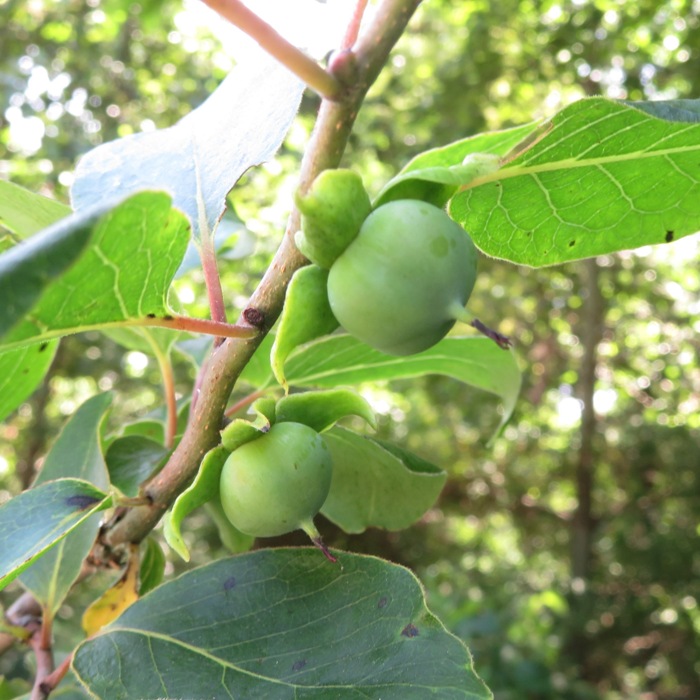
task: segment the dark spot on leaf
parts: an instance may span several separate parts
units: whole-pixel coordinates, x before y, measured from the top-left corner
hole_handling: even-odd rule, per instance
[[[252,307],[248,307],[243,311],[243,316],[247,323],[255,327],[260,327],[264,326],[265,322],[265,316],[263,312],[257,309]]]
[[[237,584],[236,578],[234,577],[230,577],[225,581],[223,587],[225,592],[234,589]]]
[[[151,319],[156,317],[156,315],[152,313],[148,313],[147,316],[147,318],[151,318]]]
[[[665,236],[665,240],[666,242],[670,242],[674,240],[675,231],[667,231]]]
[[[171,315],[167,315],[163,316],[164,320],[173,320],[173,316]]]
[[[299,671],[303,669],[306,666],[307,662],[305,659],[302,659],[297,661],[293,664],[292,669],[294,671]]]
[[[573,247],[577,241],[573,240],[569,242],[569,247]]]
[[[83,510],[88,508],[94,505],[100,501],[101,499],[86,495],[75,495],[67,497],[65,501],[66,505],[71,506],[76,506],[78,509]]]
[[[411,623],[410,623],[402,630],[401,635],[408,638],[412,638],[418,636],[419,632],[417,628]]]
[[[388,603],[388,599],[386,596],[382,596],[379,600],[376,606],[380,609],[385,608]]]
[[[48,344],[46,341],[39,346],[39,352],[43,352],[48,348]]]

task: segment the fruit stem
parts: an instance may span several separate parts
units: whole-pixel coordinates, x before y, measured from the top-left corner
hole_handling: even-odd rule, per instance
[[[448,316],[456,320],[461,321],[470,325],[484,335],[492,340],[501,348],[506,350],[513,346],[510,338],[487,326],[477,319],[464,307],[459,302],[455,301],[448,306]]]
[[[319,548],[326,558],[332,563],[337,563],[338,559],[333,555],[325,544],[312,519],[301,523],[300,527],[309,537],[314,545]]]

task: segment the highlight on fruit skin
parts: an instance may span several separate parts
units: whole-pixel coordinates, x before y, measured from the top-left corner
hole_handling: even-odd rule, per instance
[[[396,200],[380,206],[366,218],[357,236],[331,266],[328,282],[328,295],[331,308],[338,321],[348,332],[375,349],[391,355],[410,355],[428,349],[445,337],[457,319],[471,320],[471,316],[464,308],[473,288],[476,277],[477,251],[469,235],[440,208],[419,200]]]
[[[321,435],[307,425],[291,422],[281,422],[273,425],[268,432],[236,449],[227,459],[222,470],[220,482],[220,495],[222,507],[227,518],[242,533],[256,537],[274,537],[302,528],[331,561],[336,561],[323,544],[313,520],[327,498],[330,488],[332,473],[331,453]]]

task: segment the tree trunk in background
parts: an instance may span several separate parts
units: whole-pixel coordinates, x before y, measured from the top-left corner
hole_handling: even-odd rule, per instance
[[[599,267],[595,258],[583,261],[585,286],[585,295],[581,315],[580,338],[584,348],[577,389],[577,393],[583,404],[580,434],[580,445],[575,474],[577,499],[578,503],[572,525],[571,550],[571,571],[573,584],[570,599],[572,628],[567,646],[574,660],[579,666],[584,678],[588,647],[585,637],[584,625],[586,621],[589,595],[587,591],[592,558],[591,554],[595,521],[593,514],[592,492],[594,484],[596,457],[595,437],[597,422],[593,404],[598,358],[598,346],[603,336],[605,313],[605,301],[599,288]]]

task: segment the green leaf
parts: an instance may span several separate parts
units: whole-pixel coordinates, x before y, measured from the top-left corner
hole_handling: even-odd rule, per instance
[[[166,562],[165,554],[157,540],[153,537],[148,537],[142,545],[140,556],[139,585],[139,597],[144,595],[161,584],[164,577]]]
[[[682,110],[657,103],[655,108],[632,106],[598,97],[573,103],[554,116],[544,135],[498,172],[479,181],[455,195],[449,206],[450,215],[468,230],[478,247],[489,255],[517,263],[538,267],[676,240],[700,230],[700,124],[693,109]]]
[[[188,231],[184,215],[170,208],[170,199],[162,193],[150,192],[136,195],[107,212],[101,211],[71,216],[0,256],[0,295],[5,305],[0,322],[0,337],[7,348],[110,324],[121,323],[169,313],[166,297],[169,286],[187,245]]]
[[[45,196],[31,192],[11,182],[0,180],[0,224],[16,235],[14,242],[27,238],[65,217],[71,214],[71,208]],[[4,249],[0,245],[0,250]]]
[[[276,404],[276,422],[284,421],[301,423],[321,432],[329,428],[342,418],[353,415],[363,418],[371,427],[376,429],[376,418],[368,402],[356,392],[345,389],[338,390],[310,391],[283,397]]]
[[[131,435],[124,437],[118,438],[112,442],[106,452],[105,459],[111,482],[118,489],[126,496],[135,498],[138,494],[141,483],[154,473],[162,464],[169,451],[160,444],[146,437],[138,435]]]
[[[164,519],[164,535],[168,545],[186,561],[190,559],[189,551],[181,534],[181,524],[185,517],[195,509],[214,498],[218,497],[221,472],[230,452],[220,445],[208,452],[203,459],[196,477],[192,484],[178,496],[172,508],[166,515]]]
[[[61,479],[43,483],[16,496],[0,507],[0,591],[28,567],[97,512],[111,506],[111,498],[88,482],[76,479]]]
[[[120,198],[145,189],[164,189],[172,195],[174,205],[189,217],[195,238],[208,238],[214,231],[226,208],[226,196],[240,177],[250,168],[270,159],[277,150],[296,115],[304,85],[280,63],[262,53],[256,61],[248,61],[237,66],[204,103],[171,127],[157,131],[136,134],[101,145],[86,154],[78,163],[71,195],[76,210],[90,207],[104,200],[106,193]]]
[[[99,394],[83,403],[65,426],[48,454],[32,489],[46,482],[64,478],[82,479],[91,483],[99,489],[106,492],[109,487],[109,477],[100,447],[100,431],[103,420],[112,400],[111,394]],[[53,612],[58,609],[80,572],[83,560],[92,547],[99,528],[100,516],[96,515],[89,520],[21,575],[20,581],[40,602]],[[38,517],[36,522],[31,522],[24,526],[29,530],[43,526]]]
[[[287,291],[283,310],[271,353],[271,367],[278,382],[287,389],[287,383],[284,373],[284,363],[291,352],[298,346],[335,330],[339,325],[330,307],[327,291],[328,272],[315,265],[310,265],[298,270],[293,276]]]
[[[320,512],[348,533],[360,533],[371,526],[394,530],[404,529],[420,518],[436,501],[446,481],[446,473],[430,463],[393,445],[358,435],[350,431],[336,427],[323,435],[333,457],[333,475],[329,495]]]
[[[427,610],[420,583],[409,570],[376,558],[340,552],[341,566],[329,564],[315,548],[282,550],[261,550],[214,562],[165,584],[133,605],[100,634],[78,646],[72,664],[77,675],[94,697],[112,700],[153,699],[166,697],[217,698],[313,699],[422,700],[431,696],[447,700],[485,700],[491,696],[473,670],[469,650]]]
[[[386,355],[367,346],[349,335],[334,335],[309,343],[291,355],[285,368],[290,384],[297,386],[330,388],[338,386],[356,385],[363,382],[402,379],[432,374],[445,375],[498,396],[502,400],[504,413],[501,425],[510,417],[520,390],[521,377],[514,353],[504,351],[486,337],[448,337],[430,349],[412,356],[400,357]]]
[[[421,153],[412,160],[393,178],[384,187],[374,202],[374,208],[393,200],[402,199],[419,199],[441,207],[452,197],[461,185],[472,180],[480,168],[473,168],[474,162],[463,165],[470,156],[488,154],[495,156],[505,156],[509,151],[537,128],[535,123],[505,130],[475,135],[451,144]]]
[[[46,343],[31,345],[0,353],[0,421],[4,419],[28,397],[29,397],[41,382],[52,363],[58,344],[57,340]]]

